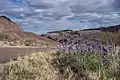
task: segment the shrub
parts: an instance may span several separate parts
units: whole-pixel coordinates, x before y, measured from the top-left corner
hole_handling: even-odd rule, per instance
[[[5,64],[1,64],[0,73],[0,80],[118,80],[120,79],[119,74],[119,63],[120,57],[117,56],[119,55],[108,55],[106,56],[107,64],[105,60],[105,63],[103,57],[101,57],[101,54],[97,53],[90,52],[78,53],[62,53],[56,52],[58,53],[50,53],[34,54],[30,56],[26,56],[21,58],[20,56],[17,60],[18,61],[11,61]]]

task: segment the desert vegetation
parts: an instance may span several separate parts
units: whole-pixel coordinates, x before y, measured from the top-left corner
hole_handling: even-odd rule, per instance
[[[119,46],[120,44],[120,31],[116,32],[110,32],[106,31],[108,32],[103,32],[101,36],[101,42],[105,44],[115,45]]]
[[[120,80],[120,63],[119,44],[119,32],[115,33],[111,32],[105,32],[101,34],[99,38],[97,34],[90,37],[86,36],[92,32],[85,34],[87,35],[80,34],[79,32],[75,32],[71,33],[70,32],[66,33],[61,33],[58,38],[55,39],[62,44],[62,46],[58,52],[52,53],[46,53],[34,54],[29,56],[19,57],[18,58],[16,61],[11,60],[10,62],[3,64],[0,65],[0,80]],[[71,34],[72,36],[68,35]]]
[[[34,54],[30,56],[20,57],[15,61],[11,61],[7,63],[3,64],[0,65],[0,80],[120,80],[120,59],[120,55],[118,54],[112,53],[108,55],[104,55],[100,53],[91,52],[73,53],[63,53],[58,52],[54,53],[46,53]]]
[[[24,34],[28,35],[27,39],[23,39],[23,41],[22,42],[16,39],[17,35],[22,38],[19,34],[12,36],[13,38],[14,39],[10,40],[11,37],[3,35],[4,34],[0,35],[1,40],[5,40],[1,42],[2,46],[5,44],[8,45],[12,45],[12,46],[20,44],[20,45],[29,46],[35,46],[44,47],[48,48],[55,47],[59,50],[58,51],[53,53],[41,53],[37,54],[35,53],[32,55],[27,55],[23,57],[18,57],[17,60],[12,60],[6,63],[0,64],[0,80],[120,80],[120,33],[116,27],[114,32],[113,28],[106,30],[106,28],[100,28],[100,30],[97,29],[93,30],[85,30],[75,31],[67,30],[51,32],[45,35],[37,35],[30,33],[25,33],[22,31]],[[4,41],[6,40],[10,39],[9,40],[11,41]]]

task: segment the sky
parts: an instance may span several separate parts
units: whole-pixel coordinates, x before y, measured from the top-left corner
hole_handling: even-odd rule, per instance
[[[72,29],[74,30],[92,28],[101,27],[115,25],[120,24],[120,0],[1,0],[0,3],[0,15],[5,15],[10,18],[14,21],[21,25],[22,29],[23,27],[25,31],[34,32],[38,34],[42,34],[51,31],[68,29]]]

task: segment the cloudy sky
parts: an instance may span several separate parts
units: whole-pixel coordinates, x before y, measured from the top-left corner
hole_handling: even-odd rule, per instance
[[[18,23],[27,31],[31,31],[39,34],[48,32],[49,31],[59,30],[68,29],[81,29],[98,27],[105,26],[120,24],[120,0],[1,0],[0,3],[0,13],[1,15],[5,15],[9,17],[13,20]]]

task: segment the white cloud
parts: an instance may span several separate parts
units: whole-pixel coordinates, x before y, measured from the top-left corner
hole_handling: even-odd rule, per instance
[[[2,0],[0,3],[0,14],[4,14],[11,17],[13,19],[21,24],[25,30],[31,31],[31,30],[35,32],[40,33],[44,31],[50,31],[54,29],[68,29],[66,28],[75,29],[79,29],[92,27],[107,25],[112,25],[119,24],[120,18],[120,11],[118,10],[120,7],[118,4],[120,4],[120,1],[118,0],[26,0],[22,1],[10,0]]]

